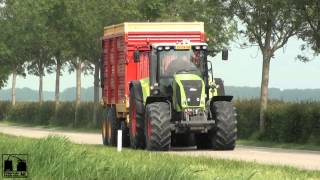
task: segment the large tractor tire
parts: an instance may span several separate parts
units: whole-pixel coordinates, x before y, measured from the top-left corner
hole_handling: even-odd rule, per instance
[[[119,127],[119,123],[116,118],[115,112],[115,108],[113,107],[109,107],[105,109],[104,116],[102,123],[102,136],[103,144],[105,145],[109,145],[116,146],[117,142],[117,131]]]
[[[237,123],[235,110],[231,102],[222,101],[212,102],[212,110],[211,110],[214,118],[216,122],[216,127],[208,132],[207,134],[198,134],[196,137],[197,145],[198,149],[204,149],[227,150],[232,150],[235,148],[235,144],[237,136],[237,129],[236,125]]]
[[[171,133],[170,122],[171,118],[170,114],[170,107],[168,103],[162,102],[153,102],[155,103],[148,104],[146,108],[146,121],[145,125],[146,149],[149,150],[162,151],[166,151],[170,149],[171,141]]]
[[[145,144],[144,139],[145,141],[144,134],[144,108],[143,104],[141,91],[140,91],[135,87],[137,86],[133,86],[130,90],[130,100],[129,117],[130,121],[129,126],[130,146],[133,148],[144,148]]]

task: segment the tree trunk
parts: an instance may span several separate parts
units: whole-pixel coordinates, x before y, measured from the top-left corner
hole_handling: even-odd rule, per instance
[[[80,62],[77,63],[76,72],[76,105],[79,105],[81,100],[81,67],[82,63]]]
[[[15,106],[16,102],[16,80],[17,74],[16,70],[14,70],[12,76],[12,106]]]
[[[57,58],[56,63],[57,63],[56,66],[56,75],[55,90],[55,107],[57,110],[58,104],[59,106],[60,92],[60,83],[61,67],[61,62],[59,58]]]
[[[43,100],[43,76],[41,73],[39,76],[39,100],[40,106],[42,104]]]
[[[43,101],[43,75],[44,74],[40,73],[39,78],[39,104],[42,105]]]
[[[80,105],[81,97],[81,78],[82,64],[79,59],[78,57],[76,67],[76,99],[75,116],[75,120],[74,124],[76,127],[78,120],[78,110]]]
[[[270,53],[263,53],[263,57],[262,76],[261,87],[260,106],[260,120],[259,127],[260,133],[264,133],[265,131],[266,118],[265,115],[267,109],[268,97],[268,91],[269,77],[270,63],[271,57]]]
[[[96,126],[98,122],[97,117],[97,112],[99,104],[99,75],[100,65],[99,60],[95,62],[94,80],[94,100],[93,117],[93,126]]]

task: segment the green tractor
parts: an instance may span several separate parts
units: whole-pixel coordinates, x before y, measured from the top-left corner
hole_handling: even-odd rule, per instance
[[[177,43],[158,43],[152,45],[149,57],[149,77],[141,80],[133,81],[130,84],[129,131],[130,143],[133,148],[145,148],[149,150],[169,150],[172,145],[177,146],[196,145],[198,149],[230,150],[234,150],[237,134],[237,122],[235,109],[231,101],[233,97],[225,95],[223,81],[218,78],[213,78],[211,62],[207,60],[208,46],[206,43],[182,42]],[[228,57],[227,51],[223,51],[222,56],[225,61]],[[139,52],[135,52],[134,56],[136,61],[139,61]]]

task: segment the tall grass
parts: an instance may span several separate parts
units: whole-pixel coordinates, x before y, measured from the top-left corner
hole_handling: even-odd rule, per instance
[[[191,157],[181,156],[164,153],[150,152],[124,149],[121,153],[116,152],[115,148],[99,146],[79,145],[71,144],[67,139],[60,137],[50,137],[38,140],[4,135],[0,133],[0,153],[25,153],[29,154],[28,161],[29,177],[33,179],[46,179],[50,180],[61,179],[91,179],[126,180],[124,179],[137,180],[153,179],[162,180],[184,180],[193,179],[197,180],[216,179],[235,179],[239,180],[252,179],[319,179],[320,175],[320,171],[306,171],[288,167],[262,165],[238,161],[224,160],[219,160],[211,158],[200,157]]]

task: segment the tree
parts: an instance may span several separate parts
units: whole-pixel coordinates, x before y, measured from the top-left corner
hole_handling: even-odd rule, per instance
[[[298,36],[301,39],[307,43],[307,47],[309,47],[314,51],[316,55],[320,53],[320,1],[318,0],[297,0],[299,1],[294,1],[296,8],[296,9],[301,13],[297,14],[297,18],[301,18],[304,23],[303,27],[300,32]],[[299,55],[298,58],[303,61],[308,61],[310,60],[307,56]],[[301,50],[305,50],[305,45],[303,45]]]
[[[21,23],[17,26],[22,29],[23,37],[19,40],[25,43],[25,49],[26,53],[24,58],[27,59],[27,67],[28,73],[39,77],[39,103],[42,104],[43,100],[43,78],[46,72],[51,73],[52,71],[50,67],[53,65],[52,55],[52,51],[50,49],[49,29],[46,23],[48,22],[47,18],[48,10],[51,4],[46,1],[42,0],[26,0],[24,1],[10,1],[14,3],[15,7],[21,16],[18,17]]]
[[[146,21],[188,21],[190,22],[195,21],[199,21],[204,22],[206,35],[210,49],[210,55],[214,56],[226,46],[228,45],[230,40],[235,36],[235,21],[230,17],[232,17],[228,11],[226,4],[221,0],[204,0],[200,1],[192,0],[154,0],[156,1],[141,0],[138,7],[142,17]]]
[[[50,51],[52,52],[52,56],[54,63],[55,68],[54,69],[56,73],[55,86],[55,108],[57,108],[59,104],[60,96],[60,78],[62,74],[62,70],[67,61],[70,56],[70,44],[68,40],[68,36],[70,29],[70,23],[67,14],[67,7],[64,0],[58,0],[54,1],[50,1],[47,3],[51,3],[50,9],[48,10],[46,26],[50,29],[48,34],[50,42]]]
[[[25,57],[25,45],[23,41],[24,34],[20,26],[21,22],[21,16],[22,14],[18,11],[17,4],[12,1],[7,1],[7,2],[2,10],[4,20],[2,24],[2,31],[1,33],[4,37],[2,41],[8,49],[6,55],[2,57],[6,59],[11,63],[7,64],[7,68],[9,69],[12,74],[12,105],[15,105],[16,99],[16,79],[17,75],[21,75],[25,77],[26,75],[24,71],[25,60],[24,55]]]
[[[3,27],[1,28],[0,29],[0,89],[6,85],[8,78],[9,73],[10,75],[10,71],[8,67],[7,67],[9,62],[7,58],[7,55],[10,53],[8,48],[5,42],[6,36],[5,37],[5,32],[6,20],[5,16],[4,7],[2,6],[0,6],[0,27]],[[4,1],[0,1],[0,4],[4,3],[2,2]]]
[[[230,6],[234,14],[245,27],[246,28],[240,32],[249,40],[250,45],[256,45],[260,48],[263,62],[262,71],[260,106],[260,131],[262,134],[265,130],[265,119],[266,121],[265,113],[267,109],[268,94],[269,74],[271,60],[274,56],[274,53],[285,45],[291,37],[296,36],[301,27],[301,23],[299,19],[295,18],[298,11],[293,8],[293,4],[291,0],[270,0],[266,1],[260,0],[230,0]]]

